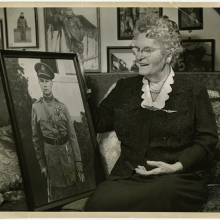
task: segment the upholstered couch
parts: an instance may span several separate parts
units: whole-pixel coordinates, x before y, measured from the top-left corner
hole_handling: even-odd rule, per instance
[[[27,209],[26,201],[22,183],[19,169],[17,169],[18,165],[16,154],[13,149],[5,151],[1,143],[1,138],[10,140],[11,131],[9,126],[6,131],[0,130],[0,168],[0,193],[0,211],[26,211]],[[213,165],[209,173],[209,182],[208,186],[209,192],[208,202],[201,208],[201,212],[220,212],[220,142],[216,145]],[[176,74],[177,77],[183,77],[198,81],[199,81],[207,86],[215,115],[218,128],[218,133],[220,138],[220,74],[216,73],[192,73],[190,74]],[[92,96],[98,103],[106,93],[112,84],[116,82],[118,79],[133,76],[129,73],[117,74],[102,73],[104,74],[92,74],[86,76],[87,84],[92,90]],[[102,136],[98,135],[98,141],[100,146],[100,150],[105,171],[107,176],[120,153],[119,143],[114,132],[103,134]],[[53,210],[55,211],[82,211],[87,198],[83,199],[66,205],[64,206]],[[10,169],[11,177],[7,176],[7,169]],[[3,177],[1,180],[1,175],[6,177],[7,181],[4,182]]]

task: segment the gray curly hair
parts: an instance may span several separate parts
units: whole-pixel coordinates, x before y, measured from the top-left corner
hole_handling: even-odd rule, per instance
[[[159,18],[155,17],[155,14],[149,14],[144,17],[138,22],[134,31],[134,36],[132,45],[136,40],[139,33],[146,33],[146,38],[149,38],[158,39],[164,46],[167,54],[172,55],[172,59],[170,65],[174,66],[178,59],[180,55],[184,50],[182,46],[181,45],[181,36],[179,32],[179,29],[177,25],[174,21],[169,20],[167,16],[163,16],[163,18]]]

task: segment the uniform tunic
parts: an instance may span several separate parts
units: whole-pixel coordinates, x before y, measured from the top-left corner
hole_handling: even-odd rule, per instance
[[[165,110],[177,111],[173,113],[169,113],[165,111],[152,111],[141,107],[142,97],[142,82],[143,76],[136,76],[125,79],[119,80],[114,88],[107,97],[100,104],[98,108],[89,100],[95,128],[98,133],[115,130],[118,138],[121,142],[121,154],[114,167],[109,177],[109,180],[100,184],[86,205],[85,210],[90,211],[197,211],[207,198],[207,192],[205,171],[208,167],[212,158],[214,148],[218,140],[214,114],[213,113],[206,87],[201,84],[192,81],[174,78],[174,82],[169,98],[165,103]],[[171,174],[146,177],[136,174],[134,170],[138,165],[142,165],[148,170],[154,169],[146,164],[146,160],[153,161],[161,161],[170,164],[180,161],[184,168],[184,174]]]
[[[68,110],[66,106],[57,99],[53,97],[50,99],[41,98],[34,103],[32,107],[32,124],[33,140],[37,158],[39,162],[41,169],[47,167],[51,187],[66,187],[70,189],[72,185],[76,180],[76,161],[81,161],[81,156],[79,147],[76,135],[70,115]],[[55,146],[55,144],[49,144],[44,141],[44,137],[49,138],[53,140],[55,136],[59,139],[64,137],[68,134],[68,142],[59,146]],[[47,111],[51,117],[51,118],[54,123],[51,124]],[[67,194],[71,196],[71,189]],[[67,195],[59,195],[62,197],[66,197]]]

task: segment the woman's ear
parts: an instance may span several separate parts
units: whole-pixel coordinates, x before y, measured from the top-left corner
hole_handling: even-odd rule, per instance
[[[166,59],[166,64],[170,64],[170,63],[172,59],[172,55],[170,54]]]

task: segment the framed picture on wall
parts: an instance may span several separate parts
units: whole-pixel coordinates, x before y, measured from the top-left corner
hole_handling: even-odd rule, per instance
[[[159,17],[157,18],[162,17],[162,8],[148,7],[144,8],[140,7],[129,7],[125,8],[117,8],[117,18],[118,36],[118,40],[128,40],[133,38],[133,31],[139,19],[140,19],[149,13],[154,13],[154,14]]]
[[[183,54],[182,54],[178,60],[178,62],[173,69],[178,72],[213,72],[214,70],[215,50],[215,40],[213,39],[207,39],[201,40],[203,39],[197,39],[199,40],[193,39],[195,40],[184,40],[182,41],[182,45],[185,49]]]
[[[3,24],[1,19],[0,21],[0,48],[1,50],[4,49],[4,41],[3,28]]]
[[[80,199],[90,196],[96,187],[104,178],[101,173],[101,163],[98,158],[97,153],[96,139],[92,124],[91,116],[88,108],[85,90],[76,54],[64,54],[40,52],[30,52],[20,51],[4,50],[0,51],[1,59],[1,64],[2,80],[11,119],[14,136],[20,163],[23,181],[29,210],[46,210]]]
[[[6,39],[6,44],[7,48],[11,49],[20,48],[37,48],[39,47],[38,36],[38,21],[37,8],[24,8],[26,7],[21,8],[17,7],[19,8],[4,8],[5,19]]]
[[[45,17],[46,51],[50,52],[69,53],[78,53],[82,61],[85,72],[101,72],[101,54],[100,31],[100,8],[61,8],[45,8],[44,13]]]
[[[107,47],[107,72],[124,73],[122,72],[127,73],[129,72],[134,73],[139,71],[139,68],[136,62],[135,55],[133,54],[132,47],[128,46],[123,46],[125,47]]]
[[[203,29],[203,8],[178,8],[178,19],[179,29],[182,30],[194,30]]]

